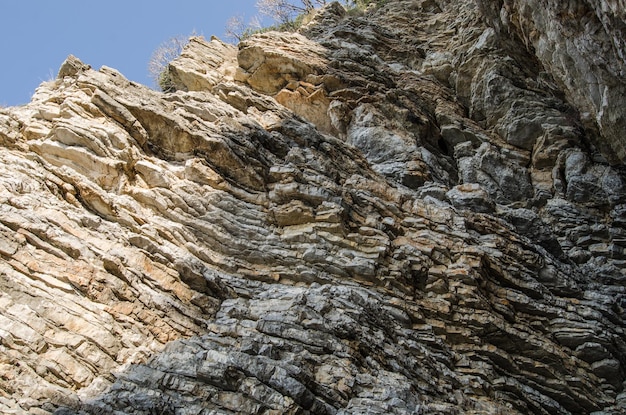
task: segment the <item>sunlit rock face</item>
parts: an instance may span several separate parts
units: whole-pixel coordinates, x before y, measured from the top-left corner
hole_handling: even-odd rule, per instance
[[[269,32],[252,36],[236,46],[195,37],[168,69],[174,92],[160,93],[129,81],[111,67],[94,70],[73,56],[64,61],[56,80],[42,84],[27,106],[0,109],[0,412],[11,414],[461,414],[614,414],[626,412],[626,334],[626,191],[624,187],[624,2],[478,1],[389,0],[364,12],[348,11],[335,2],[319,12],[296,33]]]

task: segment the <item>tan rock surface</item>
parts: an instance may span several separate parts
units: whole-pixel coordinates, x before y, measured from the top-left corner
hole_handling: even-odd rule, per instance
[[[191,414],[211,413],[314,414],[514,413],[560,414],[625,411],[626,199],[623,169],[594,151],[594,144],[611,142],[620,122],[600,117],[596,136],[583,114],[590,104],[573,93],[586,94],[576,83],[560,87],[558,70],[533,53],[524,37],[512,37],[492,22],[494,11],[514,9],[506,1],[484,8],[469,1],[391,0],[365,14],[347,13],[334,2],[296,34],[270,32],[252,37],[236,47],[195,37],[168,69],[177,91],[163,94],[131,82],[111,68],[92,69],[72,56],[62,65],[58,79],[41,85],[28,106],[0,109],[0,412],[46,414],[134,413]],[[620,29],[619,2],[605,2],[606,37]]]

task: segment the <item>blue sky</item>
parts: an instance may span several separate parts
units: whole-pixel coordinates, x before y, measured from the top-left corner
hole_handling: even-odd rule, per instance
[[[257,14],[256,0],[97,0],[0,0],[0,106],[27,104],[37,86],[42,82],[55,78],[59,67],[68,55],[72,54],[96,69],[104,65],[115,68],[131,80],[152,86],[148,76],[147,65],[153,51],[163,42],[175,36],[195,33],[208,37],[215,35],[223,39],[225,26],[230,17],[239,15],[248,20]]]

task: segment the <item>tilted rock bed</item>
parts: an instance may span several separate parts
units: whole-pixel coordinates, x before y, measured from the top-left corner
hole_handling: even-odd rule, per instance
[[[331,3],[297,33],[270,32],[253,36],[237,46],[195,37],[168,70],[176,91],[164,94],[129,81],[110,67],[96,71],[72,56],[63,64],[56,80],[42,84],[28,105],[0,110],[0,411],[4,413],[61,414],[213,414],[511,413],[558,414],[625,411],[626,204],[620,124],[623,120],[624,17],[618,2],[602,2],[595,9],[583,2],[497,2],[392,0],[359,16]],[[605,66],[594,60],[589,45],[600,45]],[[565,25],[572,12],[588,23]],[[601,100],[584,88],[592,77]]]

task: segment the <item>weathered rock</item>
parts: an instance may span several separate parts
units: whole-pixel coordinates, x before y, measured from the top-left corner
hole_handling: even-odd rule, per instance
[[[179,57],[171,62],[167,68],[170,82],[173,88],[189,91],[209,91],[222,81],[231,81],[236,77],[236,73],[239,68],[237,64],[237,49],[234,45],[226,44],[213,37],[209,43],[202,38],[192,37]]]
[[[623,167],[613,164],[621,158],[615,135],[623,118],[619,54],[605,52],[592,63],[584,42],[611,39],[613,52],[623,49],[620,1],[580,7],[588,23],[563,24],[577,3],[533,2],[546,10],[507,0],[491,4],[468,1],[394,0],[357,14],[332,2],[296,34],[271,32],[253,36],[237,47],[195,37],[168,71],[176,91],[162,94],[128,81],[114,69],[93,70],[72,56],[62,65],[58,79],[41,85],[30,104],[0,111],[0,413],[75,414],[317,413],[322,414],[506,413],[569,414],[625,412],[626,200]],[[588,100],[584,77],[615,88],[605,94],[608,108]],[[580,51],[578,61],[563,61],[565,47]]]
[[[493,213],[495,209],[495,205],[489,196],[489,195],[478,183],[470,183],[456,186],[445,194],[447,197],[455,207],[462,209],[469,209],[477,212],[486,213]]]
[[[626,87],[623,81],[626,70],[626,7],[623,1],[609,0],[594,2],[579,0],[562,3],[557,1],[541,0],[529,2],[512,0],[498,2],[478,2],[486,20],[502,33],[508,32],[520,39],[523,43],[541,62],[546,70],[559,84],[581,112],[581,119],[591,131],[598,129],[602,138],[593,141],[600,148],[607,159],[616,163],[623,163],[626,158],[626,142],[623,132],[626,128],[626,123],[621,106],[626,95]],[[597,138],[592,133],[591,138]]]

